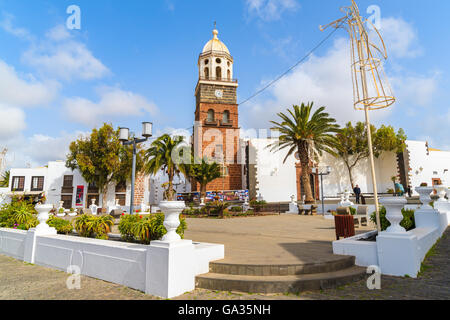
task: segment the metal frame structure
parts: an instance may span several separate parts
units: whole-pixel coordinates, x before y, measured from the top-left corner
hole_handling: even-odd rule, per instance
[[[370,41],[369,34],[363,24],[371,22],[366,19],[365,21],[361,16],[356,1],[352,0],[352,6],[340,8],[346,15],[342,18],[335,21],[325,26],[320,26],[321,32],[332,25],[336,29],[341,28],[345,29],[349,33],[351,41],[351,63],[354,101],[354,106],[355,110],[365,110],[365,115],[372,177],[378,232],[381,232],[381,227],[379,213],[378,193],[376,179],[373,150],[371,126],[370,122],[369,111],[387,108],[394,104],[396,100],[389,85],[381,61],[387,59],[387,52],[385,44],[379,31],[372,25],[373,29],[377,35],[381,43],[381,49]]]

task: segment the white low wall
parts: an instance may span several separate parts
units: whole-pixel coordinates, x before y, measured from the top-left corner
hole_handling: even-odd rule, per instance
[[[359,266],[368,266],[379,265],[378,261],[377,246],[376,242],[360,241],[361,239],[372,236],[377,234],[377,231],[372,231],[367,233],[359,235],[340,241],[333,241],[333,253],[341,255],[354,256],[356,257],[355,264]]]
[[[377,236],[376,242],[357,241],[360,239],[378,233],[374,231],[354,237],[333,242],[333,253],[340,255],[347,255],[356,256],[356,265],[368,267],[374,264],[380,268],[382,274],[396,276],[408,276],[416,278],[422,263],[427,253],[440,237],[442,236],[449,224],[448,217],[448,212],[441,212],[437,210],[423,210],[419,209],[415,213],[416,228],[406,233],[382,232]]]
[[[0,228],[0,253],[4,254],[19,260],[24,260],[25,250],[25,243],[27,232],[22,230],[6,229]]]
[[[169,245],[167,250],[162,248],[162,254],[153,261],[147,257],[150,250],[154,250],[154,246],[150,246],[113,241],[58,235],[40,235],[32,236],[32,232],[9,229],[0,229],[0,253],[24,261],[33,261],[37,265],[58,269],[65,272],[69,272],[69,266],[77,266],[82,274],[91,277],[122,285],[152,294],[163,292],[160,296],[164,298],[171,298],[196,288],[191,286],[187,291],[185,287],[176,285],[182,282],[195,283],[194,279],[196,275],[209,272],[209,262],[224,259],[224,245],[193,243],[193,250],[187,250],[181,253],[183,258],[193,264],[193,273],[181,273],[166,266],[178,255],[175,251],[171,250],[172,245]],[[178,279],[169,283],[158,279]],[[153,281],[151,286],[148,279],[156,279],[156,285]],[[156,274],[147,274],[154,271]],[[170,290],[159,290],[166,289],[170,286]]]

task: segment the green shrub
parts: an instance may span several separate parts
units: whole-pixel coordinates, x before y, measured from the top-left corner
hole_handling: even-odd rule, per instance
[[[355,208],[351,207],[349,207],[349,208],[351,215],[356,215],[357,214],[357,210]]]
[[[65,234],[65,235],[69,234],[73,232],[73,226],[71,222],[63,219],[54,217],[52,215],[47,222],[48,225],[55,228],[59,234]]]
[[[135,223],[139,220],[139,216],[137,215],[122,215],[118,227],[119,231],[121,234],[123,240],[126,241],[130,241],[134,240],[134,235],[133,230],[132,230]]]
[[[404,217],[404,218],[400,224],[402,227],[406,229],[406,231],[409,231],[415,228],[415,221],[414,212],[416,211],[412,210],[402,209],[402,213]],[[386,209],[383,205],[380,208],[380,215],[381,231],[385,231],[391,225],[389,221],[387,220],[386,215]],[[378,224],[376,222],[376,214],[377,213],[373,212],[370,219],[374,224]]]
[[[94,236],[98,239],[108,239],[108,235],[111,231],[111,229],[114,224],[114,219],[111,215],[96,216],[85,214],[75,219],[74,225],[76,230],[80,236],[85,237],[94,237]]]
[[[119,230],[122,236],[122,239],[126,241],[138,241],[144,244],[148,244],[152,241],[161,239],[167,232],[163,224],[165,217],[163,213],[159,213],[145,217],[137,215],[122,216],[119,226]],[[180,216],[180,226],[178,227],[176,232],[184,239],[184,233],[187,228],[186,220]]]
[[[235,206],[230,208],[231,212],[238,213],[242,212],[243,210],[244,209],[240,206]]]
[[[11,203],[5,204],[0,207],[0,227],[9,228],[13,228],[17,229],[26,230],[36,227],[39,223],[36,217],[36,211],[32,203],[21,198],[17,197],[13,197]]]

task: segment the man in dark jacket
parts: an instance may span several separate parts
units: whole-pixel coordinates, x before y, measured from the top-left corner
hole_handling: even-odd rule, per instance
[[[353,189],[353,191],[356,197],[356,204],[360,204],[361,188],[360,190],[359,185],[355,185],[357,186]]]

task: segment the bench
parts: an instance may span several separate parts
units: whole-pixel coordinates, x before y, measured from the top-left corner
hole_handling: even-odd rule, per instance
[[[298,205],[299,216],[300,215],[304,214],[307,215],[315,215],[317,214],[317,210],[318,206],[314,205],[308,205],[302,206],[304,205]]]

